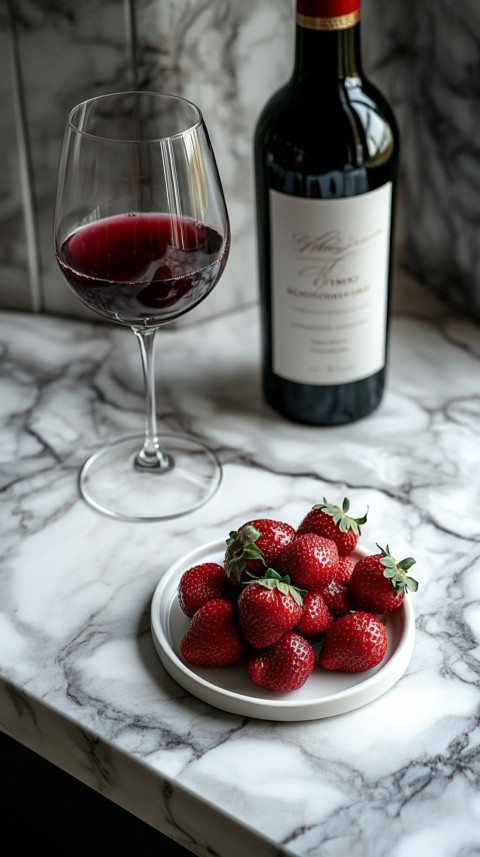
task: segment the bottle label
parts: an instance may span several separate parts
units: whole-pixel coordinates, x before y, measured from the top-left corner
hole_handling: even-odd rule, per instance
[[[353,382],[371,376],[383,368],[385,364],[392,182],[375,190],[349,198],[319,199],[295,197],[270,189],[272,269],[272,308],[273,372],[284,379],[311,385],[335,385]]]
[[[317,30],[337,31],[350,28],[356,25],[360,19],[360,0],[297,0],[297,24],[305,28]]]

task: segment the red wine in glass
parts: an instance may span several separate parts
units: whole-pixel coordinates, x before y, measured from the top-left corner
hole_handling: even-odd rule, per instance
[[[230,226],[224,194],[210,138],[200,108],[174,93],[137,91],[105,94],[73,106],[67,118],[58,172],[54,219],[54,253],[65,280],[77,298],[102,319],[131,329],[140,348],[145,390],[145,431],[110,440],[91,453],[79,473],[79,494],[96,510],[121,521],[162,521],[192,512],[210,499],[221,484],[222,468],[217,454],[202,439],[203,428],[193,415],[191,433],[184,433],[175,413],[168,413],[169,430],[158,431],[155,386],[154,343],[160,327],[194,309],[216,287],[226,265],[230,244]],[[190,402],[181,398],[186,387],[181,380],[175,393],[183,409],[190,410]],[[162,335],[163,357],[169,357],[171,341]],[[185,380],[190,380],[191,360],[182,365]]]
[[[196,306],[212,289],[218,278],[225,254],[223,238],[215,229],[192,219],[157,213],[131,213],[102,218],[77,229],[65,240],[57,255],[58,262],[67,281],[78,298],[91,309],[107,319],[130,325],[157,325],[179,316]]]

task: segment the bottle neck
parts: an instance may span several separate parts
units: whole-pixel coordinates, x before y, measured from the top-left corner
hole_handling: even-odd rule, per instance
[[[297,12],[294,78],[297,82],[305,84],[310,81],[327,86],[345,79],[362,75],[359,2],[354,0],[343,0],[353,8],[358,7],[352,14],[335,17],[324,17],[304,14],[305,10],[309,12],[316,11],[322,12],[322,0],[317,0],[317,7],[314,0],[297,0]],[[325,0],[326,5],[335,8],[335,0]]]

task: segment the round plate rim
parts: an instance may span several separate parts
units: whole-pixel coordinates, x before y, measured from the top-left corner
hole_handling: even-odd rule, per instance
[[[150,618],[151,632],[155,649],[163,665],[172,678],[186,690],[205,702],[227,712],[262,719],[288,721],[317,719],[348,712],[367,704],[382,695],[397,683],[406,670],[412,656],[415,636],[415,622],[411,599],[406,598],[397,612],[403,627],[401,640],[385,665],[361,682],[333,693],[317,698],[298,699],[290,698],[272,700],[253,697],[214,685],[192,671],[175,650],[169,639],[160,617],[163,608],[162,599],[164,592],[176,576],[180,577],[187,568],[225,550],[225,540],[209,541],[185,553],[165,570],[156,586],[151,601]],[[357,547],[355,553],[359,556],[365,556],[368,552],[362,547]],[[168,616],[171,608],[170,602]]]

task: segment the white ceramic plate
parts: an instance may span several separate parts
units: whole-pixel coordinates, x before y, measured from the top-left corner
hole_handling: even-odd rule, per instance
[[[244,716],[279,721],[298,721],[322,718],[351,711],[375,699],[390,689],[405,672],[413,651],[415,632],[414,616],[410,597],[406,597],[403,605],[388,617],[386,624],[388,643],[387,653],[382,663],[373,669],[362,673],[340,673],[323,670],[317,665],[301,689],[285,694],[271,692],[257,686],[250,680],[245,662],[222,668],[202,668],[189,665],[180,654],[179,645],[190,621],[179,608],[177,593],[178,583],[183,572],[193,565],[208,561],[222,563],[225,551],[225,541],[209,543],[184,555],[165,572],[155,590],[151,605],[151,627],[154,644],[160,659],[169,674],[185,689],[200,699],[222,710]],[[356,553],[361,557],[365,552],[359,549]]]

